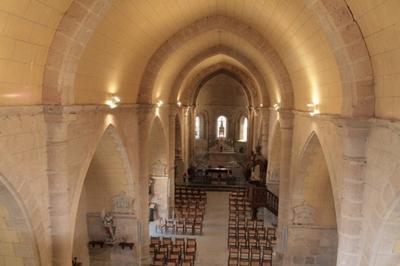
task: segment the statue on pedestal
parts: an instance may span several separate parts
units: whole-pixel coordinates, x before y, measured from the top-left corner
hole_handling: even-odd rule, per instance
[[[106,214],[105,210],[103,210],[101,216],[106,234],[105,244],[114,244],[116,240],[115,235],[116,231],[116,227],[114,224],[114,217],[108,211]]]

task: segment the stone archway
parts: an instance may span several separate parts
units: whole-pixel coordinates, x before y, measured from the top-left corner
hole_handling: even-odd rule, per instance
[[[170,102],[173,103],[175,102],[178,96],[186,78],[190,75],[194,68],[202,62],[211,57],[219,54],[225,55],[236,60],[245,66],[246,72],[250,73],[253,75],[256,82],[259,88],[249,88],[255,90],[252,94],[257,98],[254,104],[269,103],[270,101],[269,96],[267,92],[267,86],[265,81],[260,71],[254,63],[249,59],[238,51],[232,48],[225,46],[218,46],[212,47],[198,54],[192,58],[190,60],[180,71],[173,83],[172,89],[170,97]]]
[[[4,265],[41,265],[37,245],[29,220],[20,200],[10,186],[4,181],[0,174],[0,262],[4,263]]]
[[[391,206],[386,215],[383,219],[384,221],[378,233],[378,238],[374,245],[373,253],[370,265],[375,266],[385,265],[392,266],[398,265],[400,261],[400,195],[394,201]]]
[[[309,139],[296,165],[293,177],[293,181],[291,189],[291,211],[290,224],[288,228],[287,252],[285,258],[286,265],[318,264],[327,266],[336,265],[338,245],[338,238],[337,225],[334,196],[332,190],[330,173],[323,149],[317,136],[314,132]]]
[[[126,242],[132,242],[137,243],[139,234],[135,213],[134,198],[134,183],[128,159],[125,150],[116,130],[113,126],[109,126],[106,130],[98,143],[88,168],[80,195],[78,208],[76,217],[73,244],[73,257],[77,257],[78,261],[86,265],[94,263],[117,263],[129,262],[134,263],[138,258],[138,252],[135,248],[133,251],[123,252],[118,260],[113,259],[113,251],[111,248],[100,251],[96,248],[88,249],[88,241],[101,241],[108,237],[104,230],[101,216],[103,212],[111,212],[114,217],[114,224],[117,226],[116,231],[116,237],[117,241],[122,241],[122,238],[126,238]],[[132,204],[127,212],[130,215],[121,217],[115,212],[114,200],[121,195],[129,200]]]
[[[156,117],[153,122],[153,124],[150,132],[150,136],[148,141],[149,145],[149,149],[148,154],[149,154],[150,176],[151,188],[150,203],[156,205],[157,213],[155,220],[157,217],[168,218],[169,204],[169,199],[170,193],[169,189],[170,185],[169,182],[170,182],[168,174],[168,148],[166,135],[162,124],[160,119]]]

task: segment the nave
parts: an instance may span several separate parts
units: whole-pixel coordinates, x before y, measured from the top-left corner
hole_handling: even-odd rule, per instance
[[[0,0],[0,266],[71,266],[115,266],[147,265],[151,261],[149,220],[170,220],[180,216],[184,220],[167,222],[166,229],[185,233],[183,241],[187,258],[201,264],[213,250],[205,248],[199,235],[208,231],[208,237],[220,236],[219,226],[207,213],[217,212],[218,203],[197,204],[195,211],[183,201],[175,202],[175,188],[180,185],[223,189],[258,183],[261,190],[255,194],[253,207],[268,206],[273,214],[258,210],[258,216],[276,225],[275,266],[399,266],[400,260],[400,0],[25,0]],[[228,243],[237,245],[235,237],[246,237],[263,235],[263,230],[242,232],[243,219],[223,220],[230,225],[237,223],[237,231],[228,229]]]

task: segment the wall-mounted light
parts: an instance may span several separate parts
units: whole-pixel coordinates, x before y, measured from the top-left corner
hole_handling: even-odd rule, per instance
[[[262,102],[260,105],[261,109],[263,106]]]
[[[279,111],[279,110],[281,107],[279,103],[275,103],[273,106],[273,107],[275,111]]]
[[[155,108],[156,116],[159,117],[160,115],[160,108],[163,104],[163,101],[162,100],[158,100],[156,104],[156,110]]]
[[[178,108],[179,107],[181,107],[182,103],[179,101],[177,101]]]
[[[320,113],[319,106],[318,104],[314,103],[309,103],[311,104],[307,104],[307,107],[309,112],[311,116],[313,116]]]
[[[112,94],[111,99],[107,100],[106,103],[111,109],[115,108],[121,101],[119,97],[114,95],[113,96]]]

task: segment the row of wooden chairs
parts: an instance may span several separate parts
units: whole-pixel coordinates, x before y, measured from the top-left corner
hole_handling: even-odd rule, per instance
[[[234,261],[236,261],[241,264],[238,264],[241,265],[263,265],[264,262],[269,263],[267,262],[272,262],[272,256],[273,252],[272,248],[268,247],[264,248],[251,247],[253,248],[242,247],[240,248],[232,247],[230,248],[229,249],[229,253],[228,264],[230,265],[239,265]]]
[[[196,218],[180,219],[173,219],[167,220],[165,224],[163,225],[157,225],[155,230],[161,233],[171,234],[184,235],[201,235],[203,231],[203,218],[201,215],[199,218],[195,217]]]
[[[150,254],[153,254],[153,265],[166,266],[193,266],[196,257],[197,245],[196,239],[188,238],[177,238],[173,239],[168,237],[159,238],[161,237],[151,237],[150,250]]]
[[[229,251],[228,266],[272,266],[273,243],[269,240],[275,239],[275,229],[271,228],[265,228],[263,219],[254,220],[250,219],[250,205],[246,198],[245,190],[235,192],[231,192],[229,195],[228,245]]]
[[[196,196],[194,195],[206,196],[206,191],[200,188],[187,187],[177,186],[175,189],[175,195],[185,195]]]

